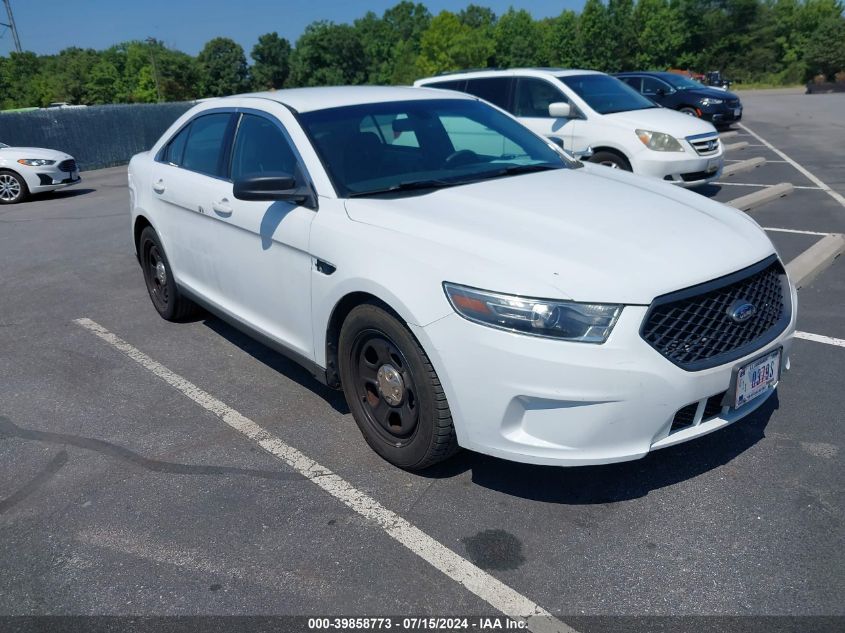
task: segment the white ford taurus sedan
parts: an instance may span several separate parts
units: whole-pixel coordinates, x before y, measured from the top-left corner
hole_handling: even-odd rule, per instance
[[[26,147],[12,147],[0,142],[0,204],[14,204],[25,199],[31,194],[57,190],[81,182],[78,167],[74,158],[66,153],[50,149]]]
[[[771,396],[788,361],[796,311],[796,294],[768,237],[747,215],[666,183],[577,162],[503,112],[471,96],[431,89],[361,87],[297,89],[216,99],[199,104],[181,117],[151,150],[133,157],[129,168],[132,235],[152,303],[165,320],[183,320],[200,305],[310,369],[319,380],[344,391],[349,408],[368,443],[384,458],[403,468],[421,469],[451,455],[459,446],[516,461],[563,465],[596,464],[640,458],[650,451],[707,434],[748,415]]]

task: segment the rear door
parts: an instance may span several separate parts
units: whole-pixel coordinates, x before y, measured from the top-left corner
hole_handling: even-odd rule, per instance
[[[213,226],[209,217],[214,187],[224,175],[227,152],[235,112],[214,110],[204,112],[196,116],[177,133],[160,152],[154,164],[151,186],[153,198],[159,211],[156,215],[156,229],[164,243],[173,272],[180,284],[202,295],[214,298],[214,283],[209,274],[213,265],[214,255],[210,248],[210,230]]]

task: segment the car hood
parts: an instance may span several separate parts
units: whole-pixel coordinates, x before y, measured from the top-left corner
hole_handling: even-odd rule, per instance
[[[28,158],[54,160],[60,161],[72,158],[70,155],[60,151],[45,148],[27,147],[10,147],[6,148],[0,148],[0,155],[9,155],[14,154],[16,158]]]
[[[703,98],[712,98],[724,100],[739,99],[739,97],[734,93],[728,91],[705,87],[700,89],[692,89],[681,91],[679,94],[683,95],[694,96],[696,100]]]
[[[632,129],[643,129],[660,132],[667,133],[677,138],[684,138],[688,136],[717,132],[711,123],[667,108],[650,108],[639,110],[627,111],[605,115],[605,118]]]
[[[762,229],[747,215],[693,193],[662,182],[595,165],[579,169],[567,169],[497,179],[410,196],[387,198],[354,198],[344,202],[350,219],[406,235],[403,245],[450,281],[507,293],[594,302],[649,304],[656,296],[726,275],[763,259],[775,251]]]

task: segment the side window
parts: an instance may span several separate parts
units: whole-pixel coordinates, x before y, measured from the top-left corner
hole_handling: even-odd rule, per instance
[[[222,169],[223,146],[225,142],[227,129],[232,115],[228,113],[216,113],[197,117],[191,125],[184,150],[181,166],[186,169],[213,176],[223,176]]]
[[[496,105],[504,109],[508,109],[511,86],[513,81],[511,77],[490,77],[488,78],[471,79],[467,81],[467,85],[465,91]]]
[[[519,117],[549,118],[548,107],[551,103],[569,101],[562,92],[550,83],[541,79],[533,78],[518,78],[514,114]]]
[[[297,162],[294,152],[281,130],[272,121],[260,116],[244,114],[239,124],[232,157],[231,178],[236,180],[248,174],[259,174],[267,172],[281,172],[293,175]]]
[[[641,83],[642,79],[639,77],[634,77],[626,76],[624,77],[620,77],[621,80],[635,90],[642,93],[641,87]]]
[[[167,163],[174,165],[181,165],[185,146],[190,130],[191,125],[189,124],[182,129],[176,136],[172,138],[165,148],[161,155],[161,161]]]
[[[649,96],[655,96],[660,88],[668,92],[666,84],[652,77],[643,77],[642,82],[642,94]]]

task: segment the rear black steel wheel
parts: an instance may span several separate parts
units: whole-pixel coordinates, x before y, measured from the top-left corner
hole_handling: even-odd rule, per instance
[[[158,236],[151,227],[147,227],[141,234],[139,241],[139,251],[142,269],[147,289],[153,305],[162,318],[172,321],[180,321],[195,313],[197,309],[196,305],[188,299],[180,295],[167,258]]]
[[[423,469],[452,455],[458,449],[449,408],[438,378],[424,351],[405,325],[378,304],[364,304],[353,309],[347,317],[341,330],[339,346],[341,381],[348,405],[367,442],[381,456],[397,466],[411,470]]]

